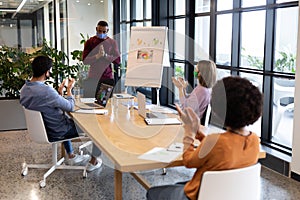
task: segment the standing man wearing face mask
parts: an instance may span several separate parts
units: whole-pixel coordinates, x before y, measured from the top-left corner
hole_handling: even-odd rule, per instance
[[[98,82],[96,90],[95,96],[100,87],[100,83],[105,83],[110,85],[114,85],[115,83],[111,64],[120,65],[120,54],[118,48],[117,42],[113,39],[107,36],[109,30],[107,21],[99,21],[96,28],[96,35],[92,37],[87,40],[84,46],[83,55],[83,60],[84,64],[91,65],[88,74],[88,78],[91,80],[97,80]]]

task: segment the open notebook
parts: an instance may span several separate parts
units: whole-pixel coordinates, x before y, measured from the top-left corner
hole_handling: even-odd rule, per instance
[[[160,113],[156,113],[150,112],[152,113],[147,112],[146,105],[146,99],[145,95],[139,92],[137,93],[138,107],[138,112],[140,116],[142,116],[147,124],[148,125],[158,125],[177,124],[181,124],[181,120],[180,122],[177,118],[169,117],[167,115]]]

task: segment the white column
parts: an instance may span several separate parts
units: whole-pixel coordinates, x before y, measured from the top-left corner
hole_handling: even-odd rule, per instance
[[[56,11],[56,15],[54,16],[56,20],[56,35],[57,39],[56,37],[57,45],[57,50],[61,50],[61,40],[60,25],[60,9],[59,0],[54,0],[53,3],[55,3],[56,7],[55,5]]]
[[[44,6],[44,13],[43,11],[44,19],[44,27],[45,37],[46,41],[50,41],[50,36],[49,21],[49,6],[50,5],[46,4]]]
[[[300,12],[299,10],[298,17],[298,30],[297,49],[296,64],[295,85],[294,106],[294,117],[293,134],[292,155],[291,171],[296,173],[300,175],[300,124],[300,79],[299,75],[300,69],[300,19]]]

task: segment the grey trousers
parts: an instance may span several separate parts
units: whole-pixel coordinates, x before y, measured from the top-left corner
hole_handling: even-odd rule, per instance
[[[185,184],[177,183],[178,184],[170,185],[157,186],[150,188],[147,192],[147,199],[150,200],[189,200],[189,198],[185,195],[184,190],[184,188]]]

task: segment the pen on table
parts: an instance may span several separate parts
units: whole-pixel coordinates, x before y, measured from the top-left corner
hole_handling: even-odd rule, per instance
[[[178,152],[182,150],[182,147],[178,146],[175,146],[174,149],[167,148],[166,150],[172,152]]]

